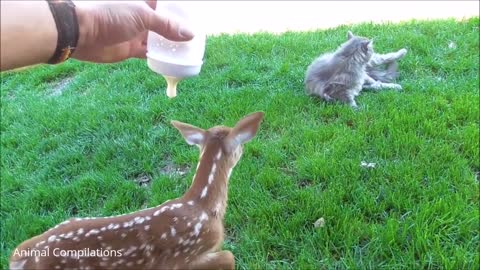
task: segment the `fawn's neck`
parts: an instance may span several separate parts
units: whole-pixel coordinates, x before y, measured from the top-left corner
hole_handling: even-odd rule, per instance
[[[201,206],[212,213],[212,215],[223,218],[225,211],[227,199],[228,185],[228,179],[230,175],[232,167],[228,165],[228,162],[223,153],[220,145],[211,145],[206,147],[200,158],[195,176],[194,176],[192,185],[187,193],[185,194],[184,199],[188,201],[190,200]]]

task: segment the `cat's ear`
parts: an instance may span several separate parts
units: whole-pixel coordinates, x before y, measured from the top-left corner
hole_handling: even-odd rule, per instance
[[[369,49],[373,47],[373,41],[369,40],[365,40],[367,41],[362,42],[362,48],[364,51],[368,51]]]
[[[348,40],[349,40],[355,36],[353,34],[350,30],[349,32],[348,30],[347,35]]]

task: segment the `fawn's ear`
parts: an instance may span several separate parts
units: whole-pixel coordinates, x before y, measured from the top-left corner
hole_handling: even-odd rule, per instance
[[[231,151],[235,150],[239,145],[244,144],[254,138],[256,134],[260,124],[264,116],[264,112],[257,112],[246,116],[237,123],[232,129],[228,136],[226,141],[228,150]]]
[[[348,31],[347,34],[347,38],[350,39],[354,37],[353,33],[350,31]]]
[[[192,145],[196,145],[199,146],[203,144],[205,140],[206,134],[205,130],[202,129],[188,124],[173,120],[172,119],[171,123],[174,127],[178,129],[188,144]]]

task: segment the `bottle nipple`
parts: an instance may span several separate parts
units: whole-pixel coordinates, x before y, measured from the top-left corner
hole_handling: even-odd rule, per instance
[[[176,93],[177,85],[180,80],[180,78],[173,77],[164,75],[163,77],[164,77],[167,83],[167,88],[166,92],[168,97],[171,98],[176,97]]]

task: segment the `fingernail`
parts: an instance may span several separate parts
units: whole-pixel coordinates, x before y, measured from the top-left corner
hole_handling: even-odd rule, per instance
[[[194,36],[193,32],[189,29],[184,27],[180,27],[178,32],[180,37],[184,38],[188,40],[192,39]]]

